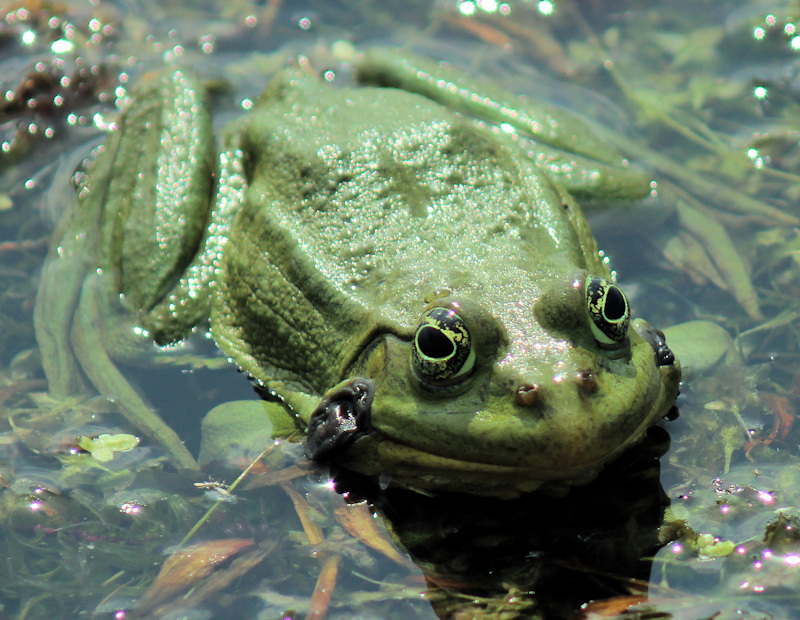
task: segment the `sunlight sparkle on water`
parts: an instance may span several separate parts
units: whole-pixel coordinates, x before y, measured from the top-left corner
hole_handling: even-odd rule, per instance
[[[62,39],[54,41],[51,45],[51,51],[57,54],[69,52],[74,49],[74,44],[68,40]]]
[[[549,0],[540,0],[537,6],[539,12],[545,15],[551,15],[554,10],[554,4]]]
[[[756,86],[753,91],[755,98],[761,100],[765,99],[768,93],[767,87],[761,86]]]
[[[124,514],[128,514],[133,515],[141,513],[141,506],[137,504],[133,503],[125,502],[120,507],[120,511]]]
[[[800,555],[793,553],[794,554],[789,554],[785,556],[784,560],[787,565],[792,566],[797,566],[800,562]]]
[[[468,1],[461,2],[458,7],[459,12],[466,16],[469,16],[474,14],[476,8],[474,2],[466,0]]]
[[[763,167],[765,162],[763,157],[760,156],[758,150],[754,148],[747,149],[747,157],[752,160],[756,168],[759,169]]]
[[[36,33],[32,30],[27,30],[21,34],[22,43],[26,45],[31,45],[36,39]]]

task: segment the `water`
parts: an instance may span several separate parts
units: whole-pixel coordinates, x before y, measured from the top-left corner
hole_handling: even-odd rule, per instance
[[[792,425],[797,399],[798,234],[796,226],[770,210],[798,217],[797,41],[791,3],[610,2],[573,3],[515,2],[289,2],[80,4],[66,8],[32,3],[27,13],[0,4],[0,80],[3,88],[38,102],[19,106],[10,95],[0,113],[0,142],[8,142],[0,173],[0,318],[0,603],[3,617],[301,617],[326,605],[311,593],[323,585],[333,590],[326,617],[517,617],[572,617],[584,602],[640,606],[626,617],[786,617],[797,603],[797,429]],[[597,482],[561,498],[530,496],[514,502],[454,496],[426,498],[400,491],[381,492],[362,480],[339,478],[334,488],[327,471],[307,465],[297,445],[281,444],[266,457],[270,473],[259,466],[229,499],[213,483],[172,467],[149,441],[107,463],[74,451],[75,437],[131,431],[113,404],[91,393],[59,402],[47,397],[30,318],[48,236],[70,199],[69,177],[96,144],[139,75],[177,57],[198,70],[212,91],[217,125],[238,114],[288,58],[304,53],[316,68],[336,67],[329,50],[342,40],[357,47],[391,43],[446,58],[510,88],[572,108],[594,120],[637,164],[651,171],[658,183],[656,195],[639,204],[589,211],[593,227],[640,316],[661,327],[697,318],[712,319],[733,335],[747,365],[686,381],[677,420],[660,423],[639,448],[607,468]],[[257,399],[246,379],[222,361],[200,334],[181,360],[165,366],[123,368],[196,455],[200,421],[207,410],[230,399]],[[171,585],[145,593],[167,558],[219,496],[225,500],[190,540],[194,557],[221,560],[202,580],[160,578]],[[708,212],[733,241],[709,225],[693,228],[675,211],[678,203]],[[377,550],[354,538],[386,537],[387,526],[406,549],[399,555]],[[249,454],[227,454],[215,481],[232,482]],[[176,554],[176,565],[202,574],[200,567]],[[362,497],[389,520],[372,519]],[[746,282],[750,271],[758,304]],[[44,63],[31,81],[35,62]]]

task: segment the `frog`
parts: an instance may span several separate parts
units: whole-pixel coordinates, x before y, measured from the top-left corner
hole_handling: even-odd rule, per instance
[[[87,378],[101,393],[115,396],[133,426],[163,447],[179,465],[196,468],[196,462],[154,410],[120,374],[113,360],[180,341],[205,324],[215,344],[271,400],[264,405],[269,416],[287,416],[302,433],[306,457],[422,492],[462,492],[499,498],[584,484],[674,408],[682,366],[660,330],[634,315],[576,199],[604,202],[638,199],[648,194],[651,180],[598,138],[580,116],[488,84],[451,65],[396,49],[376,48],[363,53],[356,64],[353,84],[333,84],[299,62],[274,75],[248,112],[215,131],[203,84],[185,68],[170,67],[143,78],[132,102],[79,185],[76,209],[56,234],[37,299],[35,323],[51,392],[64,393],[80,389]]]

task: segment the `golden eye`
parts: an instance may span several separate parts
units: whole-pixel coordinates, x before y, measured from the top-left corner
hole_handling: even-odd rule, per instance
[[[619,287],[597,276],[587,278],[585,286],[588,310],[591,320],[590,326],[599,346],[616,346],[626,341],[630,320],[630,312],[628,303],[625,295]]]
[[[444,381],[465,375],[473,369],[475,362],[475,355],[469,333],[462,319],[454,310],[445,308],[433,308],[426,313],[416,331],[413,343],[413,366],[420,377],[427,380]]]

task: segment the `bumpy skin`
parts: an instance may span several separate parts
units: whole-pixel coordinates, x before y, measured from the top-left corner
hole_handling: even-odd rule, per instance
[[[583,284],[588,273],[611,279],[579,207],[513,143],[419,95],[391,89],[334,90],[293,72],[276,77],[240,127],[242,159],[249,184],[229,241],[238,251],[225,253],[212,317],[213,335],[222,349],[258,380],[287,400],[308,421],[307,401],[294,399],[297,393],[317,395],[360,376],[373,380],[375,389],[363,435],[331,458],[366,474],[384,474],[395,482],[428,489],[454,489],[494,495],[512,495],[552,481],[579,482],[593,477],[603,463],[640,437],[674,402],[680,373],[678,364],[658,365],[643,322],[635,322],[623,351],[610,355],[598,345],[590,328]],[[424,312],[433,307],[455,308],[468,326],[476,354],[475,371],[444,390],[427,388],[412,368],[412,338]],[[521,406],[516,395],[519,386],[537,386],[536,403]]]
[[[647,189],[646,180],[621,166],[619,155],[580,147],[589,130],[575,119],[476,83],[451,68],[378,49],[366,57],[359,75],[379,87],[337,88],[291,68],[274,77],[250,113],[224,130],[216,162],[216,193],[210,211],[196,210],[206,230],[181,280],[165,295],[149,293],[132,310],[160,343],[180,338],[210,310],[212,334],[219,347],[309,427],[307,454],[416,488],[511,496],[549,484],[581,483],[592,478],[603,464],[639,438],[674,402],[681,370],[658,333],[642,321],[620,322],[623,332],[614,343],[598,341],[584,287],[592,277],[613,280],[580,210],[563,186],[593,196],[636,196]],[[468,362],[460,372],[443,380],[421,372],[415,334],[433,308],[453,309],[463,321],[457,339],[469,339]],[[111,240],[109,269],[122,274],[131,258]],[[483,112],[488,120],[507,123],[504,132],[472,120]],[[517,136],[552,142],[556,151]],[[116,164],[110,178],[125,174]],[[209,195],[205,185],[191,195]],[[557,183],[547,168],[560,170]],[[108,165],[97,167],[108,178]]]
[[[178,465],[193,468],[197,464],[176,434],[136,392],[108,357],[129,358],[137,350],[152,350],[152,343],[136,325],[155,309],[196,254],[200,240],[207,237],[207,215],[212,179],[214,142],[210,118],[202,91],[193,77],[180,69],[142,77],[136,105],[124,115],[120,131],[113,132],[98,154],[78,192],[76,207],[66,215],[56,232],[42,276],[34,314],[35,329],[50,390],[57,398],[81,391],[83,384],[79,367],[101,394],[119,404],[120,410],[138,430],[162,446]]]

